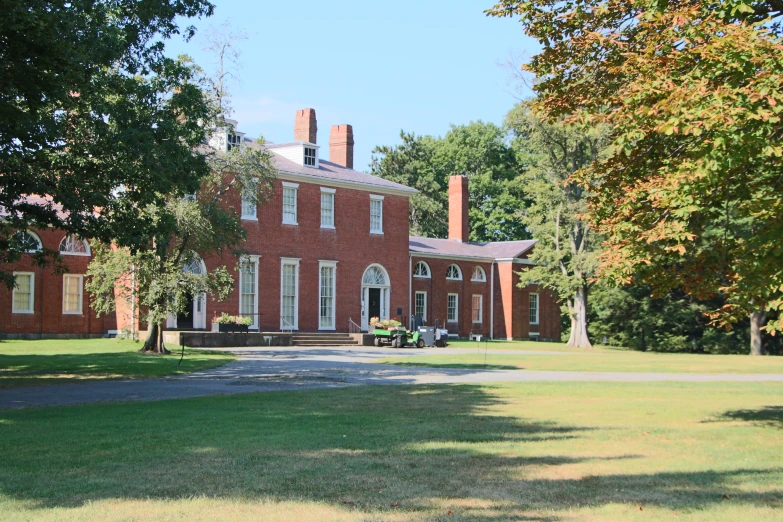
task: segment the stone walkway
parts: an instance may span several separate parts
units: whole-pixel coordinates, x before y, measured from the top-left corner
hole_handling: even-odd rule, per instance
[[[417,368],[377,364],[377,360],[401,354],[399,350],[379,348],[353,347],[321,348],[294,347],[286,349],[251,349],[231,350],[241,358],[222,367],[187,375],[160,379],[95,381],[73,384],[28,387],[0,390],[0,408],[4,409],[117,401],[143,401],[256,392],[306,389],[378,384],[446,384],[510,382],[575,381],[628,382],[763,382],[768,381],[783,382],[783,374],[696,374],[674,373],[595,372]],[[466,353],[465,350],[438,349],[404,350],[404,355]],[[488,353],[559,355],[574,354],[570,352],[548,352],[489,350]]]

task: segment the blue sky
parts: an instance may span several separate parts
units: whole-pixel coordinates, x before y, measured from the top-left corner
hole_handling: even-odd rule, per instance
[[[211,57],[203,51],[202,35],[209,27],[228,22],[234,29],[246,32],[248,39],[239,43],[241,58],[240,83],[232,85],[234,116],[239,122],[238,130],[278,143],[292,140],[295,109],[315,107],[319,125],[318,140],[323,158],[328,158],[328,140],[331,124],[353,124],[355,143],[355,169],[367,171],[373,146],[399,144],[399,130],[421,134],[444,135],[451,124],[464,124],[477,119],[499,123],[515,101],[513,94],[518,85],[505,65],[510,59],[518,61],[535,53],[535,43],[524,35],[517,21],[484,17],[483,10],[492,5],[492,0],[486,2],[437,0],[385,2],[336,1],[262,2],[227,0],[212,0],[216,7],[213,17],[193,22],[200,32],[188,44],[177,38],[167,43],[168,55],[187,53],[206,70],[212,70]]]

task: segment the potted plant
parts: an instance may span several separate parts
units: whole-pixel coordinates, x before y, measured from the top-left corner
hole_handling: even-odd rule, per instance
[[[249,328],[253,321],[250,317],[233,316],[223,312],[221,316],[216,318],[214,321],[218,326],[218,332],[238,332],[247,333]]]

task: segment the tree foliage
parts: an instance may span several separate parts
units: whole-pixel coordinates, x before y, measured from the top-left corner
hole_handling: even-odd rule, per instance
[[[402,143],[397,146],[379,146],[374,149],[371,170],[372,174],[415,188],[421,192],[410,199],[410,230],[412,235],[428,237],[446,237],[448,233],[448,178],[453,175],[465,175],[469,178],[470,200],[470,241],[499,241],[529,238],[518,211],[526,205],[524,186],[517,179],[521,171],[514,152],[508,144],[504,130],[496,125],[479,121],[461,126],[452,126],[444,137],[420,136],[401,132]]]
[[[100,239],[135,248],[149,240],[152,223],[136,209],[163,202],[161,194],[193,192],[209,169],[205,157],[192,152],[206,137],[200,122],[210,110],[202,89],[193,83],[193,68],[163,55],[163,41],[179,33],[178,19],[212,14],[212,5],[205,0],[147,1],[78,0],[69,2],[37,0],[5,2],[0,23],[0,195],[0,279],[10,286],[14,279],[2,266],[19,257],[10,240],[16,229],[53,226],[84,237]],[[186,38],[193,34],[193,28],[186,28]]]
[[[604,144],[604,135],[601,130],[560,123],[548,123],[533,115],[526,103],[520,103],[506,116],[506,123],[516,137],[513,143],[526,170],[520,179],[533,201],[523,214],[523,221],[538,242],[529,259],[537,264],[520,273],[520,285],[538,284],[554,291],[565,305],[571,324],[569,346],[587,347],[591,345],[587,332],[588,292],[598,265],[597,254],[600,241],[583,216],[587,208],[588,191],[571,180],[572,174],[593,162],[598,156]]]
[[[607,237],[602,257],[602,274],[620,283],[636,281],[650,285],[659,296],[677,287],[702,300],[724,292],[727,303],[712,314],[719,323],[728,324],[766,309],[780,309],[783,286],[783,128],[783,43],[780,38],[783,1],[693,0],[647,2],[614,0],[561,1],[551,0],[505,0],[488,12],[496,16],[519,16],[527,34],[537,39],[543,48],[525,68],[536,75],[537,110],[553,118],[566,117],[584,124],[611,125],[611,154],[578,173],[576,180],[595,188],[589,209],[591,222]],[[783,319],[769,325],[770,329],[783,327]]]

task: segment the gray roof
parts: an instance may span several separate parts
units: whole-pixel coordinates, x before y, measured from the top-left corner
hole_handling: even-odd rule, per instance
[[[416,237],[410,236],[409,241],[409,250],[413,254],[471,258],[490,259],[504,259],[519,258],[526,254],[535,245],[536,241],[532,240],[481,243],[467,242],[461,242],[456,240]]]
[[[302,176],[320,178],[337,182],[357,184],[380,191],[387,190],[414,194],[418,192],[416,189],[369,174],[351,169],[332,162],[319,158],[319,168],[304,166],[277,154],[272,154],[274,166],[281,172]],[[290,146],[301,142],[295,142],[284,144],[274,144],[266,142],[262,147],[271,149],[283,146]],[[257,144],[246,138],[245,143],[258,148]]]

